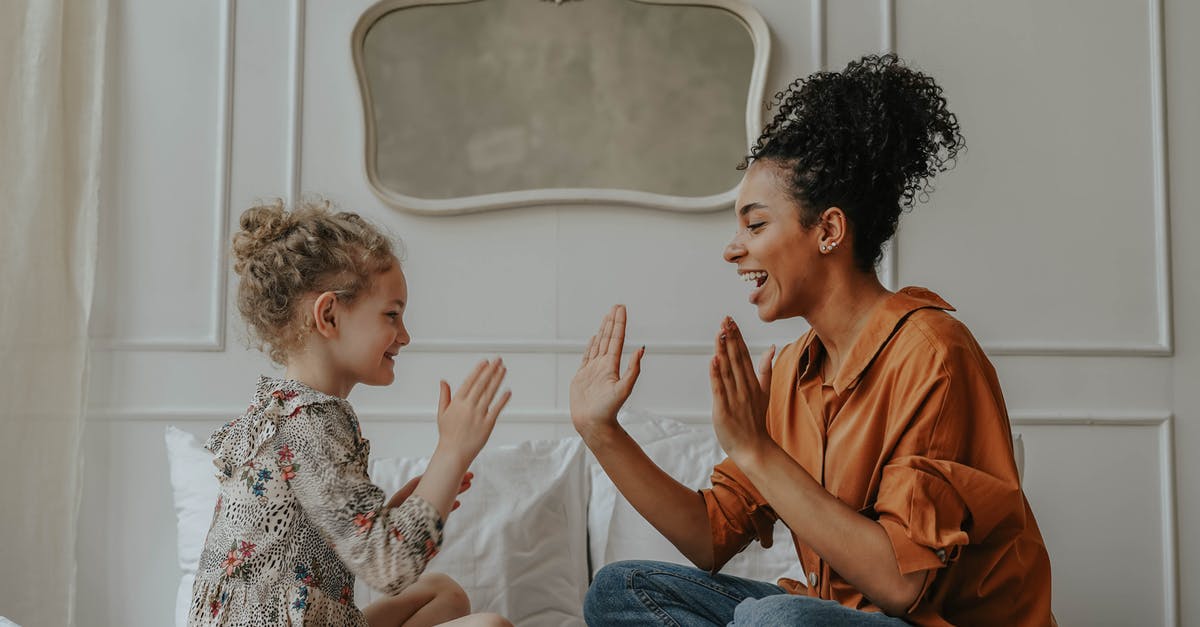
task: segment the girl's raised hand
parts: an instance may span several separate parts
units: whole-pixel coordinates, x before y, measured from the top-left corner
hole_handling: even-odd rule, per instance
[[[491,434],[498,416],[511,397],[511,391],[507,390],[497,399],[496,394],[507,372],[501,358],[491,361],[483,361],[476,366],[452,396],[450,387],[444,380],[440,382],[440,395],[438,416],[439,448],[455,456],[463,465],[469,465],[486,443]]]
[[[570,384],[570,410],[573,423],[576,429],[585,440],[598,428],[615,426],[617,413],[630,394],[640,372],[640,362],[645,351],[644,347],[638,349],[631,359],[623,377],[619,370],[626,329],[626,311],[624,305],[616,305],[603,320],[599,332],[593,337],[584,353],[581,365]]]
[[[747,346],[735,322],[727,317],[722,323],[715,342],[715,353],[710,365],[710,379],[713,397],[713,422],[718,441],[727,454],[737,462],[736,457],[758,445],[771,442],[765,425],[775,349],[774,344],[761,356],[759,370],[756,374]]]

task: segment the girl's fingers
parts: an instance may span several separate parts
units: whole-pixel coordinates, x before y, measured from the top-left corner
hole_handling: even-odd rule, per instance
[[[493,423],[497,420],[499,415],[510,399],[512,394],[510,390],[505,390],[498,401],[493,405],[487,415],[488,423]]]
[[[498,366],[485,383],[487,387],[483,387],[482,392],[478,400],[480,406],[485,407],[491,404],[500,385],[503,381],[506,375],[506,369],[498,358],[497,362]]]
[[[470,398],[477,381],[484,370],[489,364],[488,360],[483,360],[476,364],[476,365],[464,380],[460,386],[455,397],[465,399]]]
[[[487,391],[503,367],[501,358],[497,357],[496,359],[485,362],[485,367],[476,379],[471,392],[465,399],[478,406],[485,406],[491,401],[487,396]]]

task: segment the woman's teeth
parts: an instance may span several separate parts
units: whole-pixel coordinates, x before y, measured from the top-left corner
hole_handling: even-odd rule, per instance
[[[768,275],[765,271],[752,271],[741,274],[740,277],[743,281],[754,282],[757,287],[761,287],[765,281]]]

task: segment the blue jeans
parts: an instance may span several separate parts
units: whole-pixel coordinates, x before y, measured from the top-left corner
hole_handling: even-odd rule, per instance
[[[733,627],[782,625],[835,627],[862,626],[898,627],[908,625],[904,621],[878,613],[860,611],[831,601],[789,594],[777,585],[725,575],[711,575],[698,569],[669,563],[648,561],[624,561],[607,565],[597,573],[585,599],[584,616],[589,627],[606,627],[610,625],[663,625],[672,627],[725,626]]]

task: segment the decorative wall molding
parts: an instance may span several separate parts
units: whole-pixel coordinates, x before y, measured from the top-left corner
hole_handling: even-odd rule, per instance
[[[1162,0],[1147,0],[1150,78],[1152,164],[1154,181],[1152,189],[1155,250],[1155,274],[1157,318],[1157,339],[1153,342],[1113,342],[1059,343],[1011,341],[982,343],[988,354],[1018,356],[1092,356],[1111,357],[1134,356],[1172,356],[1174,351],[1170,253],[1170,238],[1167,175],[1167,136],[1166,132],[1164,26]],[[882,49],[887,52],[897,52],[896,0],[880,0]],[[887,273],[894,285],[898,285],[898,249],[893,238]]]
[[[290,77],[290,102],[288,115],[289,133],[287,175],[288,205],[293,206],[299,199],[302,192],[301,184],[303,156],[303,99],[307,4],[307,0],[294,0],[292,4],[291,21],[289,73]]]
[[[1179,594],[1179,561],[1177,519],[1177,496],[1175,472],[1175,462],[1174,415],[1170,413],[1112,413],[1067,412],[1058,411],[1054,412],[1015,412],[1009,415],[1013,426],[1028,428],[1060,426],[1120,427],[1154,428],[1158,430],[1160,497],[1162,526],[1161,530],[1164,590],[1163,595],[1165,625],[1175,627],[1179,624],[1180,603]]]
[[[216,99],[218,103],[216,121],[219,137],[216,154],[217,172],[213,193],[213,258],[210,262],[212,272],[211,291],[211,320],[209,333],[201,339],[178,337],[140,338],[95,338],[92,342],[92,350],[135,351],[217,352],[224,350],[226,341],[226,309],[229,271],[226,265],[230,199],[230,186],[232,155],[233,82],[234,72],[234,42],[236,11],[236,0],[223,0],[220,10],[219,49],[217,91]]]
[[[737,186],[724,193],[701,197],[685,197],[622,189],[551,188],[486,194],[449,199],[430,199],[401,194],[387,188],[379,179],[376,162],[376,137],[370,92],[363,57],[364,40],[369,29],[382,15],[399,9],[416,6],[463,3],[477,0],[381,0],[365,11],[356,24],[351,37],[351,49],[362,100],[365,131],[364,164],[369,185],[374,193],[388,205],[414,213],[432,215],[451,215],[509,208],[548,205],[566,206],[581,205],[621,205],[682,212],[704,212],[728,209],[736,200]],[[748,90],[745,123],[749,145],[761,133],[766,79],[771,51],[770,32],[765,21],[753,6],[741,0],[633,0],[642,4],[705,6],[722,9],[742,20],[750,35],[755,49],[755,58]],[[819,6],[824,0],[814,0]]]

